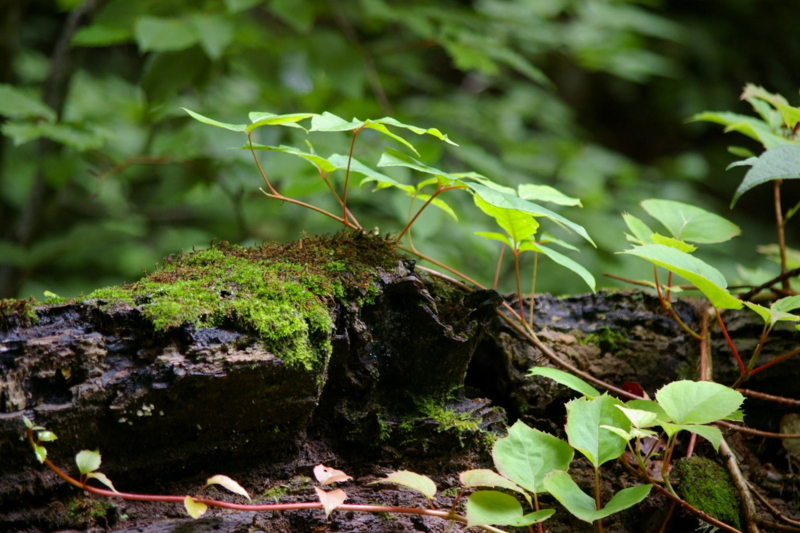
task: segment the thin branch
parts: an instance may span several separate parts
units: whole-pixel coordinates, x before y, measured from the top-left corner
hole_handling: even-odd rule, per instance
[[[781,186],[783,180],[779,179],[773,181],[774,205],[780,257],[781,275],[787,272],[787,263],[785,237],[784,227],[785,225],[781,203]],[[791,290],[791,286],[788,278],[781,279],[782,288],[785,290]]]
[[[307,208],[334,219],[335,220],[350,228],[357,229],[347,221],[329,212],[317,207],[295,199],[289,198],[279,194],[270,194],[262,189],[258,189],[266,196],[270,198],[294,204]]]
[[[732,451],[724,437],[720,441],[719,453],[722,457],[738,491],[741,500],[744,513],[745,528],[748,533],[759,533],[758,523],[758,514],[753,497],[749,489],[747,481],[741,471],[738,460]]]
[[[800,439],[800,434],[785,434],[761,431],[727,422],[728,421],[719,420],[714,423],[733,430],[752,435],[771,438],[786,439]]]
[[[720,311],[716,309],[716,317],[721,330],[726,340],[728,345],[735,357],[740,371],[740,377],[746,373],[746,368],[740,355],[728,332],[723,320],[722,319]]]
[[[762,284],[739,296],[740,299],[745,300],[749,300],[758,293],[765,289],[770,288],[777,283],[782,282],[796,276],[800,276],[800,267],[798,267],[782,274]]]
[[[790,407],[800,408],[800,400],[792,399],[768,394],[751,390],[738,388],[736,390],[746,397],[773,402]]]
[[[749,374],[749,376],[752,376],[797,354],[800,353],[800,348],[791,351],[778,357],[767,363],[753,370]]]
[[[796,526],[791,530],[796,531],[800,531],[800,522],[787,517],[774,506],[760,493],[752,483],[748,482],[748,486],[751,492],[775,517],[791,526]]]

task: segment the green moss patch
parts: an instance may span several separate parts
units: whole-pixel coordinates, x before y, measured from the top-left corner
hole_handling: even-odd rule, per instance
[[[0,299],[0,330],[6,330],[13,326],[22,327],[30,327],[38,322],[38,318],[35,311],[35,300],[32,298],[23,300],[9,299]]]
[[[701,457],[693,457],[677,461],[674,468],[674,473],[678,479],[678,492],[688,503],[721,521],[740,529],[740,507],[736,491],[729,474],[722,466],[708,459]]]
[[[385,239],[348,231],[333,236],[309,238],[285,245],[269,243],[256,248],[246,248],[222,242],[204,250],[185,253],[166,259],[162,267],[134,284],[97,290],[86,297],[102,306],[124,303],[137,306],[159,331],[192,323],[200,327],[229,327],[257,334],[269,350],[289,364],[312,370],[323,364],[330,350],[329,336],[333,325],[330,311],[334,298],[349,297],[363,301],[376,292],[376,268],[392,269],[397,261],[393,244]]]

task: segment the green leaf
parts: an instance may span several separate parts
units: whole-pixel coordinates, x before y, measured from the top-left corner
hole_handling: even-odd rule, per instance
[[[732,208],[741,195],[756,186],[766,182],[781,179],[800,179],[800,146],[794,145],[776,147],[766,151],[755,160],[749,159],[741,164],[752,164],[752,168],[746,173],[744,179],[735,192],[731,205]]]
[[[761,317],[769,327],[773,327],[778,321],[800,321],[800,316],[788,312],[776,311],[774,307],[774,304],[768,309],[758,304],[744,301],[744,304],[749,308],[761,316]],[[796,296],[789,298],[798,298]]]
[[[524,184],[519,186],[518,193],[520,197],[527,200],[542,201],[565,206],[582,206],[580,199],[567,196],[556,189],[552,187],[543,185]]]
[[[350,171],[366,176],[359,184],[363,186],[365,183],[376,182],[376,190],[392,187],[397,188],[412,196],[416,189],[413,186],[401,183],[397,181],[389,176],[379,172],[353,158],[350,162]],[[326,159],[338,170],[346,170],[348,165],[349,156],[338,154],[333,154]]]
[[[71,46],[90,47],[106,47],[124,43],[129,41],[133,38],[133,33],[131,29],[126,27],[119,27],[107,26],[99,24],[91,24],[93,25],[81,28],[75,33],[70,43]]]
[[[241,132],[245,132],[248,126],[247,124],[232,124],[220,122],[206,117],[197,113],[186,108],[181,108],[186,112],[195,119],[205,124],[234,131]]]
[[[306,152],[290,146],[273,146],[263,145],[253,142],[252,146],[253,150],[278,152],[296,156],[306,160],[314,166],[319,171],[326,175],[338,169],[328,159]],[[250,150],[250,143],[237,147],[237,149]]]
[[[442,179],[447,183],[460,182],[461,180],[458,176],[451,174],[434,167],[429,166],[418,160],[401,152],[387,147],[386,150],[382,155],[377,165],[379,167],[386,167],[399,166],[409,168],[424,173],[430,174]]]
[[[464,488],[468,488],[480,486],[505,488],[522,494],[527,500],[530,505],[531,497],[524,489],[514,482],[489,469],[475,469],[462,472],[459,476],[460,482]]]
[[[647,410],[637,409],[617,405],[616,407],[627,417],[635,428],[644,428],[654,426],[658,417],[658,413]]]
[[[621,490],[608,503],[604,508],[597,510],[595,500],[583,492],[565,471],[556,470],[545,478],[544,482],[548,492],[554,496],[568,511],[581,520],[591,523],[636,505],[647,497],[653,485],[642,485]]]
[[[233,41],[235,28],[231,21],[219,15],[201,14],[192,14],[191,20],[199,39],[202,48],[211,59],[218,60]]]
[[[97,149],[104,145],[106,137],[104,133],[88,124],[83,125],[67,123],[34,122],[18,122],[8,121],[0,127],[3,134],[12,138],[17,146],[39,138],[44,137],[81,151]]]
[[[314,113],[298,113],[279,115],[266,112],[252,112],[248,115],[252,123],[245,128],[245,131],[249,133],[260,127],[268,125],[278,125],[297,128],[308,131],[297,123],[298,122],[316,116]]]
[[[47,449],[43,446],[34,444],[33,447],[35,455],[37,459],[40,463],[44,463],[44,462],[47,457]]]
[[[718,428],[706,425],[690,424],[674,424],[665,423],[661,424],[668,436],[672,436],[682,430],[688,431],[700,435],[710,442],[716,451],[719,451],[719,447],[722,439],[722,433]]]
[[[529,370],[527,375],[531,377],[536,376],[541,376],[549,378],[582,394],[590,399],[600,396],[601,394],[598,390],[580,378],[569,373],[555,368],[543,367],[534,367]]]
[[[382,483],[393,483],[401,485],[421,493],[430,500],[433,499],[437,490],[434,482],[428,477],[414,472],[401,470],[387,474],[385,478],[369,484]]]
[[[556,238],[550,234],[546,232],[541,234],[538,240],[539,243],[551,243],[571,251],[579,251],[578,248],[560,239]]]
[[[98,450],[93,451],[87,450],[83,450],[76,455],[76,463],[81,474],[85,475],[99,468],[101,464],[101,456]]]
[[[727,283],[722,274],[717,270],[701,260],[695,257],[671,247],[658,244],[646,244],[621,252],[643,258],[676,274],[680,275],[699,289],[710,301],[715,307],[723,309],[738,309],[743,306],[742,302],[726,291]]]
[[[519,502],[512,496],[496,491],[477,491],[468,496],[466,513],[468,522],[467,528],[483,525],[508,525],[521,527],[543,521],[554,514],[556,510],[550,509],[543,510],[523,516],[523,509]]]
[[[373,122],[400,128],[406,129],[418,135],[431,135],[451,145],[458,146],[457,144],[450,140],[446,134],[444,134],[439,130],[435,128],[430,128],[426,129],[415,126],[402,123],[391,117],[385,117],[380,119],[366,122]]]
[[[666,237],[654,232],[651,237],[652,243],[659,244],[671,247],[686,253],[691,253],[697,250],[696,247],[685,242],[671,237]]]
[[[33,427],[33,423],[27,417],[23,415],[22,417],[24,424],[27,427],[25,428],[32,429]]]
[[[656,400],[675,424],[708,424],[723,419],[738,409],[744,400],[742,394],[728,387],[712,382],[703,381],[697,382],[683,380],[667,384],[656,393]]]
[[[496,207],[485,202],[479,196],[475,195],[473,197],[476,206],[488,215],[493,217],[499,226],[509,235],[514,249],[519,249],[520,244],[526,239],[534,235],[539,227],[539,223],[529,214],[512,209],[505,209]]]
[[[669,231],[674,238],[683,241],[699,243],[715,243],[724,242],[741,233],[740,228],[722,217],[697,207],[687,204],[669,200],[652,199],[642,201],[640,205],[652,216],[661,222]]]
[[[739,157],[749,158],[752,157],[756,157],[754,153],[750,150],[746,148],[738,146],[728,146],[728,152]]]
[[[508,247],[513,249],[515,245],[507,235],[495,232],[474,232],[474,234],[491,240],[495,240],[507,245]]]
[[[671,421],[671,419],[660,405],[651,400],[645,400],[631,400],[625,403],[627,408],[651,412],[656,414],[658,422],[666,422]]]
[[[481,184],[471,182],[466,185],[484,201],[489,204],[499,208],[517,210],[531,215],[545,217],[572,230],[595,246],[594,242],[583,227],[568,220],[560,215],[534,203],[523,199],[517,196],[499,191]]]
[[[37,440],[44,442],[48,442],[57,440],[57,436],[51,431],[44,430],[37,433]]]
[[[537,251],[548,257],[555,262],[579,275],[590,288],[595,293],[595,279],[591,273],[584,267],[570,258],[552,249],[530,242],[525,242],[521,249]]]
[[[628,419],[616,406],[623,405],[620,401],[607,395],[603,395],[591,400],[584,398],[580,398],[567,403],[567,421],[565,429],[568,436],[569,444],[586,456],[596,468],[608,461],[618,458],[626,450],[626,440],[599,426],[606,425],[618,427],[627,432],[631,429],[631,423]]]
[[[750,116],[729,112],[703,112],[692,117],[689,121],[708,121],[726,125],[725,132],[737,131],[760,142],[768,149],[787,144],[794,144],[793,142],[772,132],[770,126],[762,120]]]
[[[181,18],[165,18],[144,16],[137,19],[134,28],[134,35],[141,51],[146,52],[151,51],[160,52],[184,50],[196,44],[199,39],[198,33],[188,21]]]
[[[641,244],[652,243],[652,236],[654,233],[645,223],[638,218],[627,213],[623,213],[622,216],[626,224],[634,237],[628,236],[628,241]]]
[[[496,470],[501,474],[532,493],[538,493],[543,492],[542,481],[545,475],[555,469],[567,469],[574,454],[573,449],[565,442],[551,435],[529,427],[518,420],[509,430],[508,436],[497,440],[492,448],[492,455]]]
[[[55,111],[50,107],[44,103],[37,97],[31,95],[27,92],[7,84],[0,84],[0,115],[12,118],[41,118],[48,121],[55,121],[57,117]]]

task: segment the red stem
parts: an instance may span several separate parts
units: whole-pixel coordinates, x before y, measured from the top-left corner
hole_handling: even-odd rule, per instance
[[[721,330],[726,340],[729,347],[733,353],[737,361],[740,371],[740,378],[746,375],[746,367],[728,332],[722,319],[720,311],[715,309],[716,313],[716,317]]]

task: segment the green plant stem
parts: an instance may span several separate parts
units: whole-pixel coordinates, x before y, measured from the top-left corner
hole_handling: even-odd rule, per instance
[[[352,162],[355,144],[358,134],[363,128],[363,126],[354,130],[348,157],[348,162],[345,175],[345,179],[342,197],[342,205],[343,213],[342,218],[347,219],[347,201],[351,162]]]
[[[781,275],[785,274],[787,271],[786,244],[785,243],[785,223],[781,203],[781,191],[782,179],[777,179],[773,181],[773,190],[776,225],[780,257]],[[783,290],[791,290],[791,286],[788,278],[783,278],[781,282]]]
[[[263,181],[264,181],[267,186],[272,194],[278,196],[282,196],[278,192],[272,185],[265,173],[261,164],[253,147],[251,132],[246,133],[250,150]]]
[[[594,471],[595,477],[595,495],[596,509],[598,510],[602,509],[601,497],[600,490],[600,480],[599,467],[595,467]],[[596,523],[596,528],[598,533],[603,533],[604,530],[603,527],[602,519],[598,519]]]
[[[449,190],[462,188],[458,186],[454,186],[452,187],[439,187],[435,193],[431,195],[428,199],[412,218],[407,223],[401,231],[395,240],[396,244],[400,241],[407,231],[409,231],[411,227],[424,210],[426,209],[435,198],[437,196]]]
[[[166,495],[158,495],[118,492],[88,485],[68,475],[48,459],[44,459],[44,464],[63,480],[78,488],[97,495],[109,498],[118,498],[135,501],[183,503],[186,496]],[[437,517],[446,520],[453,520],[463,523],[467,523],[467,518],[449,511],[404,507],[361,504],[339,505],[336,510],[380,513],[378,512],[391,513],[413,514]],[[208,506],[243,511],[282,511],[306,509],[323,509],[321,502],[308,502],[277,504],[240,504],[205,498],[194,498],[194,500]],[[488,525],[479,527],[492,533],[506,533],[502,530]],[[29,438],[32,443],[32,431],[28,430]]]
[[[668,273],[668,277],[666,291],[666,300],[669,301],[671,297],[671,290],[672,284],[673,274],[670,270]]]
[[[702,339],[701,335],[690,328],[683,321],[676,312],[668,299],[666,299],[662,293],[661,287],[658,276],[658,267],[654,265],[654,279],[658,298],[661,304],[662,308],[669,312],[672,317],[681,328],[692,337],[698,340]]]
[[[512,250],[514,255],[515,277],[517,293],[517,297],[520,317],[524,322],[524,309],[523,298],[521,288],[521,282],[520,263],[519,259],[520,253],[518,250]]]
[[[529,316],[528,327],[532,329],[533,327],[533,313],[535,305],[536,284],[538,271],[538,262],[539,252],[534,251],[534,256],[533,269],[531,285],[531,294],[529,304]]]

